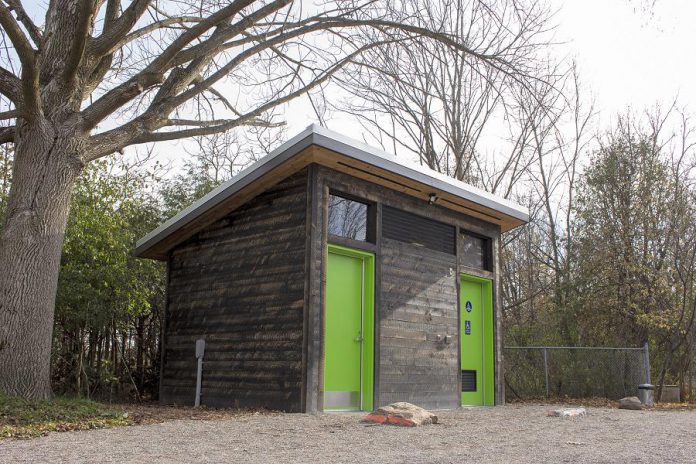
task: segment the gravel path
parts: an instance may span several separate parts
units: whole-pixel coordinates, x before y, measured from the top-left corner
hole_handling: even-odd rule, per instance
[[[415,428],[364,425],[358,422],[362,414],[324,414],[316,416],[296,414],[247,416],[234,419],[206,421],[179,420],[165,423],[104,430],[58,433],[31,440],[0,439],[0,462],[140,462],[150,464],[162,462],[187,462],[301,463],[316,462],[341,463],[376,463],[550,462],[696,462],[696,411],[629,411],[613,409],[591,408],[585,418],[565,419],[546,417],[546,411],[553,406],[513,405],[504,407],[439,412],[440,424]]]

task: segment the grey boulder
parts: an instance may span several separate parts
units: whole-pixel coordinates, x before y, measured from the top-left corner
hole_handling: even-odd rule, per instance
[[[639,410],[643,410],[643,405],[638,397],[633,396],[631,397],[626,397],[619,400],[619,409]]]

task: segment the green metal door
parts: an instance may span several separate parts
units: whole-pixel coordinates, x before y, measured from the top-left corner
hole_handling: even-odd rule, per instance
[[[462,274],[460,288],[460,338],[462,387],[461,400],[461,405],[494,405],[493,386],[493,329],[492,306],[492,283],[488,280]]]
[[[330,246],[328,256],[326,291],[325,330],[324,410],[372,410],[373,328],[373,259],[372,255],[341,247]]]

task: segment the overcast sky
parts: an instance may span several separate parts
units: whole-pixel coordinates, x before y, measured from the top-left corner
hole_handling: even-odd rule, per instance
[[[629,106],[639,109],[653,104],[657,101],[669,101],[678,95],[681,103],[690,107],[692,111],[696,110],[696,2],[692,0],[656,0],[653,16],[643,11],[634,11],[634,3],[624,0],[598,0],[564,1],[558,0],[553,3],[558,5],[558,37],[568,41],[567,46],[571,55],[575,56],[580,65],[581,77],[591,88],[601,112],[615,113]]]
[[[617,114],[630,107],[638,112],[657,103],[668,105],[677,97],[680,105],[688,107],[691,112],[696,112],[696,0],[659,0],[647,11],[642,7],[653,0],[549,0],[551,9],[555,11],[556,38],[561,44],[556,48],[561,57],[574,58],[579,65],[581,82],[594,98],[600,117],[596,122],[606,128]],[[317,119],[306,102],[293,103],[293,117],[288,120],[288,136],[293,135]],[[328,121],[328,127],[362,140],[362,129],[357,123],[353,124],[341,116]]]

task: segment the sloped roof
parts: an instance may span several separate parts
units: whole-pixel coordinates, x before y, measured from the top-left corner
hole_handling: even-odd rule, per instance
[[[323,164],[369,180],[372,176],[395,186],[404,186],[404,192],[427,199],[430,193],[435,193],[442,199],[438,204],[500,225],[503,232],[528,222],[529,216],[527,208],[508,200],[467,184],[418,164],[408,161],[335,132],[313,124],[276,149],[171,218],[139,240],[134,251],[137,256],[164,259],[169,250],[194,234],[206,225],[231,211],[250,199],[249,194],[257,194],[286,177],[312,163]]]

